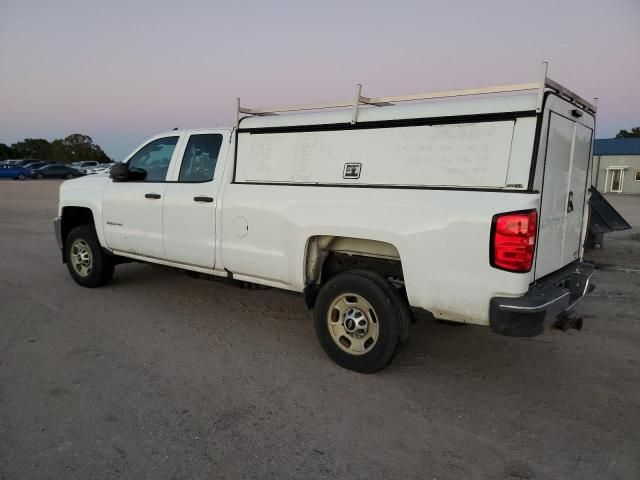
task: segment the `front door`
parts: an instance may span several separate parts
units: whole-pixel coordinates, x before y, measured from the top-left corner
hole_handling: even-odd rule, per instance
[[[622,189],[622,181],[623,169],[611,169],[611,175],[610,192],[621,193]]]
[[[180,160],[172,174],[171,182],[167,184],[163,209],[163,240],[167,261],[209,269],[213,269],[215,264],[216,228],[216,206],[229,144],[229,131],[199,131],[191,132],[185,140],[185,146]]]
[[[166,181],[172,159],[175,155],[181,137],[177,135],[154,139],[137,151],[127,162],[130,174],[129,180],[117,182],[110,178],[103,195],[103,229],[107,247],[116,251],[159,259],[166,259],[162,238],[162,211],[167,185]]]

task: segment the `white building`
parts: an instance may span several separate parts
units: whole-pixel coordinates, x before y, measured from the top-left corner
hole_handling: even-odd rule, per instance
[[[594,158],[592,176],[592,182],[600,192],[607,193],[640,194],[640,138],[614,138],[610,139],[596,139],[594,143]]]

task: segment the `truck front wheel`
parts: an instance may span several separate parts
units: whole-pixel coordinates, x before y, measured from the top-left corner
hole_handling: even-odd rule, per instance
[[[79,285],[90,288],[102,286],[108,283],[113,276],[115,265],[112,258],[102,250],[93,226],[89,225],[81,225],[71,230],[67,236],[65,243],[65,256],[68,269],[72,277]]]
[[[372,373],[382,369],[390,363],[399,351],[407,338],[411,315],[408,305],[393,285],[380,275],[369,271],[353,270],[331,278],[321,289],[315,307],[315,327],[318,338],[322,346],[331,359],[344,368],[364,373]]]

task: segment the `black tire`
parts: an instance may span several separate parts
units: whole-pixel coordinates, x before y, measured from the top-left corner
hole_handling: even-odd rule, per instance
[[[74,178],[74,175],[71,173],[69,173],[63,178],[70,179]]]
[[[44,178],[42,174],[38,173],[39,174],[36,174],[34,178],[38,179],[42,179]]]
[[[103,286],[110,282],[114,273],[115,265],[114,259],[103,251],[99,243],[94,227],[91,225],[81,225],[71,230],[65,240],[65,256],[68,269],[73,279],[80,285],[89,288],[93,288]],[[90,253],[90,270],[84,275],[79,272],[75,267],[73,247],[77,240],[84,248],[85,244]]]
[[[320,291],[315,305],[314,318],[316,333],[323,348],[332,360],[344,368],[362,373],[373,373],[386,367],[397,355],[407,340],[411,315],[408,305],[394,286],[379,274],[362,270],[354,270],[334,276],[324,284]],[[334,302],[347,294],[354,294],[364,299],[374,310],[378,332],[377,340],[366,353],[352,354],[341,348],[331,334],[329,324],[335,316],[330,310]],[[349,343],[348,336],[341,339]]]
[[[27,177],[23,174],[19,174],[17,178],[22,181],[24,181],[26,178]]]

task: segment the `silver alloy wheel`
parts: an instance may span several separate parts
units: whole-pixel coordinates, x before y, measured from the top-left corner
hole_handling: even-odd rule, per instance
[[[330,334],[336,345],[344,351],[352,355],[361,355],[369,352],[377,342],[379,334],[379,327],[378,318],[371,304],[361,296],[353,293],[347,293],[339,296],[332,302],[327,315],[327,326]]]
[[[93,264],[93,258],[90,247],[84,239],[76,239],[71,246],[70,255],[70,260],[75,272],[82,277],[86,277],[91,273]]]

